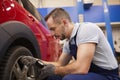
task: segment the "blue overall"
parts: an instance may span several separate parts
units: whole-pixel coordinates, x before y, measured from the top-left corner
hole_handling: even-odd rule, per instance
[[[80,74],[69,74],[63,77],[63,78],[59,76],[52,76],[47,79],[49,80],[120,80],[120,78],[118,72],[118,68],[113,70],[108,70],[101,68],[100,67],[95,65],[96,64],[91,63],[91,64],[88,74],[84,75]],[[72,57],[73,55],[76,60],[77,47],[76,42],[77,31],[76,34],[71,40],[69,43],[70,55],[71,53]],[[75,44],[72,43],[72,40],[74,40]]]

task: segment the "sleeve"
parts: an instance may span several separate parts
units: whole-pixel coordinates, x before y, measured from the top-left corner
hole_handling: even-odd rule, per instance
[[[82,24],[81,25],[78,31],[77,36],[77,41],[76,39],[77,43],[77,46],[81,44],[90,42],[94,43],[98,43],[99,38],[98,29],[97,27],[99,27],[94,24],[90,23],[84,23]]]

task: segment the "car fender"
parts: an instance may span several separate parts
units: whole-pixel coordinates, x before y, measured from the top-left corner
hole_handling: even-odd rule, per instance
[[[10,22],[6,22],[2,24],[0,24],[0,62],[2,58],[5,54],[5,53],[10,46],[15,40],[20,38],[24,38],[30,41],[34,47],[36,52],[36,57],[40,57],[40,49],[37,41],[36,38],[33,33],[28,26],[22,23],[23,22],[13,21],[8,21]]]

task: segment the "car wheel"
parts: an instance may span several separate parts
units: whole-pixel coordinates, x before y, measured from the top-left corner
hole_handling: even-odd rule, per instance
[[[16,46],[18,47],[14,47],[8,50],[7,55],[2,59],[4,59],[1,66],[0,65],[1,69],[0,68],[1,75],[0,75],[2,78],[2,80],[35,80],[34,75],[35,77],[35,73],[34,68],[33,66],[27,66],[21,63],[20,58],[23,56],[29,56],[27,55],[32,56],[31,52],[30,51],[30,50],[25,47],[21,46]]]

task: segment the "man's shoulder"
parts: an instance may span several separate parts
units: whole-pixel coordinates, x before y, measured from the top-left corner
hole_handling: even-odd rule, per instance
[[[99,28],[100,30],[100,27],[94,23],[90,22],[82,22],[84,23],[80,23],[80,26],[81,28],[87,30],[85,29],[92,30],[96,30],[96,32]]]
[[[83,22],[79,24],[82,26],[92,26],[90,25],[94,26],[98,26],[94,23],[90,22]]]

